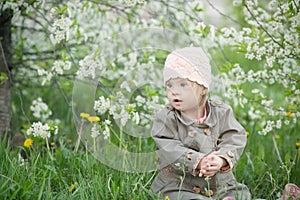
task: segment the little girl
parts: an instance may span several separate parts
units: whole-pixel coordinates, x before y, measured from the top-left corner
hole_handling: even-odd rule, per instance
[[[223,102],[217,101],[207,100],[211,75],[211,69],[208,58],[202,49],[198,47],[188,47],[173,51],[166,59],[163,73],[165,86],[169,104],[157,114],[156,118],[153,124],[152,135],[156,143],[159,162],[159,172],[151,187],[153,192],[167,199],[175,200],[200,199],[251,199],[250,192],[246,186],[237,182],[231,170],[238,160],[241,155],[246,144],[246,136],[244,128],[240,125],[234,117],[231,107]]]

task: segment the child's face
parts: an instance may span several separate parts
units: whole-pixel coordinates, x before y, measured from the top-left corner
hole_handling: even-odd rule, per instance
[[[170,79],[166,84],[166,91],[168,99],[170,103],[174,108],[183,112],[188,111],[190,111],[194,109],[199,109],[199,104],[204,97],[203,93],[205,89],[202,87],[198,85],[197,86],[193,85],[194,83],[186,79],[178,78],[174,78],[176,79]]]

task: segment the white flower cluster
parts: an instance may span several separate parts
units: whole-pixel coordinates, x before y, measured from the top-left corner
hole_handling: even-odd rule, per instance
[[[108,139],[110,135],[110,130],[109,126],[111,125],[111,121],[109,120],[105,120],[104,123],[104,130],[103,131],[104,139]]]
[[[272,131],[276,128],[276,129],[280,129],[282,125],[282,121],[280,120],[274,121],[268,120],[266,123],[265,127],[260,131],[258,131],[259,134],[264,135],[265,135]]]
[[[19,13],[21,9],[20,9],[21,7],[25,8],[30,7],[30,6],[27,1],[21,0],[17,1],[5,1],[5,2],[3,1],[1,5],[1,10],[5,10],[10,9],[14,11],[14,14]]]
[[[129,111],[131,110],[126,108],[126,107],[130,107],[134,109],[135,107],[135,105],[133,104],[128,104],[126,105],[121,105],[115,106],[117,105],[112,105],[109,110],[109,112],[113,117],[116,121],[120,121],[120,125],[123,126],[125,126],[128,121],[129,120],[131,119],[135,124],[139,124],[140,122],[140,118],[139,113],[134,111]]]
[[[111,107],[110,112],[113,116],[114,119],[116,120],[120,120],[120,122],[121,126],[125,126],[127,122],[130,118],[130,115],[126,110],[125,106],[122,105],[121,107],[113,106]],[[119,110],[121,111],[118,111]]]
[[[48,71],[38,66],[34,66],[35,70],[36,69],[38,76],[42,78],[42,82],[41,85],[43,86],[52,79],[52,78],[54,74],[63,75],[65,70],[70,70],[71,68],[71,62],[69,61],[55,60],[52,67],[50,71]]]
[[[42,81],[41,85],[44,86],[46,82],[50,81],[52,79],[53,75],[52,73],[42,68],[38,67],[37,71],[38,75],[38,76],[42,77]]]
[[[100,136],[100,131],[98,127],[99,125],[95,123],[94,123],[92,128],[91,129],[91,134],[92,138],[96,138],[99,134]]]
[[[55,60],[52,68],[52,71],[60,75],[63,75],[64,74],[64,70],[70,70],[71,68],[71,62],[69,61]]]
[[[110,99],[103,97],[105,96],[100,96],[99,99],[94,102],[94,110],[99,113],[102,114],[106,112],[108,110],[109,110],[111,105],[110,104]]]
[[[62,18],[55,20],[52,26],[51,26],[49,31],[51,32],[50,38],[54,45],[55,44],[60,43],[61,41],[65,39],[67,40],[69,39],[69,35],[70,27],[72,24],[73,23],[70,18],[66,18],[62,17]]]
[[[251,99],[249,106],[250,107],[249,116],[255,119],[260,119],[260,125],[265,128],[259,133],[265,134],[271,131],[275,128],[281,127],[281,122],[288,124],[292,121],[296,124],[299,111],[293,110],[289,113],[286,105],[297,105],[299,102],[299,97],[295,94],[299,94],[297,78],[300,74],[299,62],[297,61],[300,50],[300,45],[299,34],[296,29],[300,24],[300,16],[287,14],[299,12],[295,2],[286,2],[278,3],[278,1],[270,1],[267,9],[259,7],[258,1],[249,0],[245,1],[244,12],[246,16],[246,21],[252,28],[243,28],[239,31],[234,28],[221,28],[222,34],[218,38],[218,42],[223,45],[228,45],[237,47],[240,52],[245,52],[245,58],[251,60],[256,60],[261,62],[248,67],[251,70],[245,71],[243,67],[236,65],[224,76],[228,90],[225,96],[231,98],[236,104],[245,105],[247,99]],[[275,106],[271,95],[267,92],[267,86],[275,85],[284,89],[287,93],[282,102],[276,102]],[[248,92],[244,91],[242,86],[250,83],[254,83],[255,87],[260,83],[260,89],[253,88],[250,97]],[[260,104],[261,107],[255,106],[257,110],[250,110],[254,104]],[[235,1],[236,6],[240,3]],[[276,117],[279,121],[275,121]]]
[[[33,135],[35,137],[39,137],[37,136],[44,138],[42,139],[49,138],[50,138],[51,134],[50,132],[50,128],[48,124],[46,123],[47,124],[43,124],[40,122],[33,122],[32,126],[28,129],[26,133],[28,134],[26,135]]]
[[[76,74],[77,74],[78,78],[91,77],[94,79],[96,76],[96,70],[102,70],[104,69],[102,66],[101,60],[97,59],[94,55],[88,55],[83,59],[79,61],[80,68],[79,69]],[[102,72],[103,74],[103,71]]]
[[[103,134],[105,140],[107,140],[109,138],[110,134],[110,130],[109,126],[111,125],[111,121],[109,120],[105,120],[103,124],[104,127],[103,128],[102,134]],[[102,130],[101,126],[98,124],[94,123],[91,129],[91,137],[94,138],[98,137],[101,133],[100,131]]]
[[[49,109],[47,104],[43,102],[42,98],[38,97],[40,98],[36,98],[38,99],[32,101],[32,106],[31,104],[30,109],[33,112],[33,116],[37,118],[42,120],[43,121],[48,119],[51,114],[52,116],[52,111]]]

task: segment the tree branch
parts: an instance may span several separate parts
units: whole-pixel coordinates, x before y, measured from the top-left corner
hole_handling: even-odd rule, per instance
[[[235,23],[240,24],[238,25],[243,26],[240,22],[233,18],[223,13],[218,9],[208,0],[207,0],[208,4],[216,11],[222,16],[224,16],[224,17],[229,19]]]

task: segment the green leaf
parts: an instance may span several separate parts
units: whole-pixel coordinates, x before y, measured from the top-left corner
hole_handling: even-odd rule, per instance
[[[0,84],[4,84],[8,79],[8,77],[6,73],[2,72],[0,74]]]

